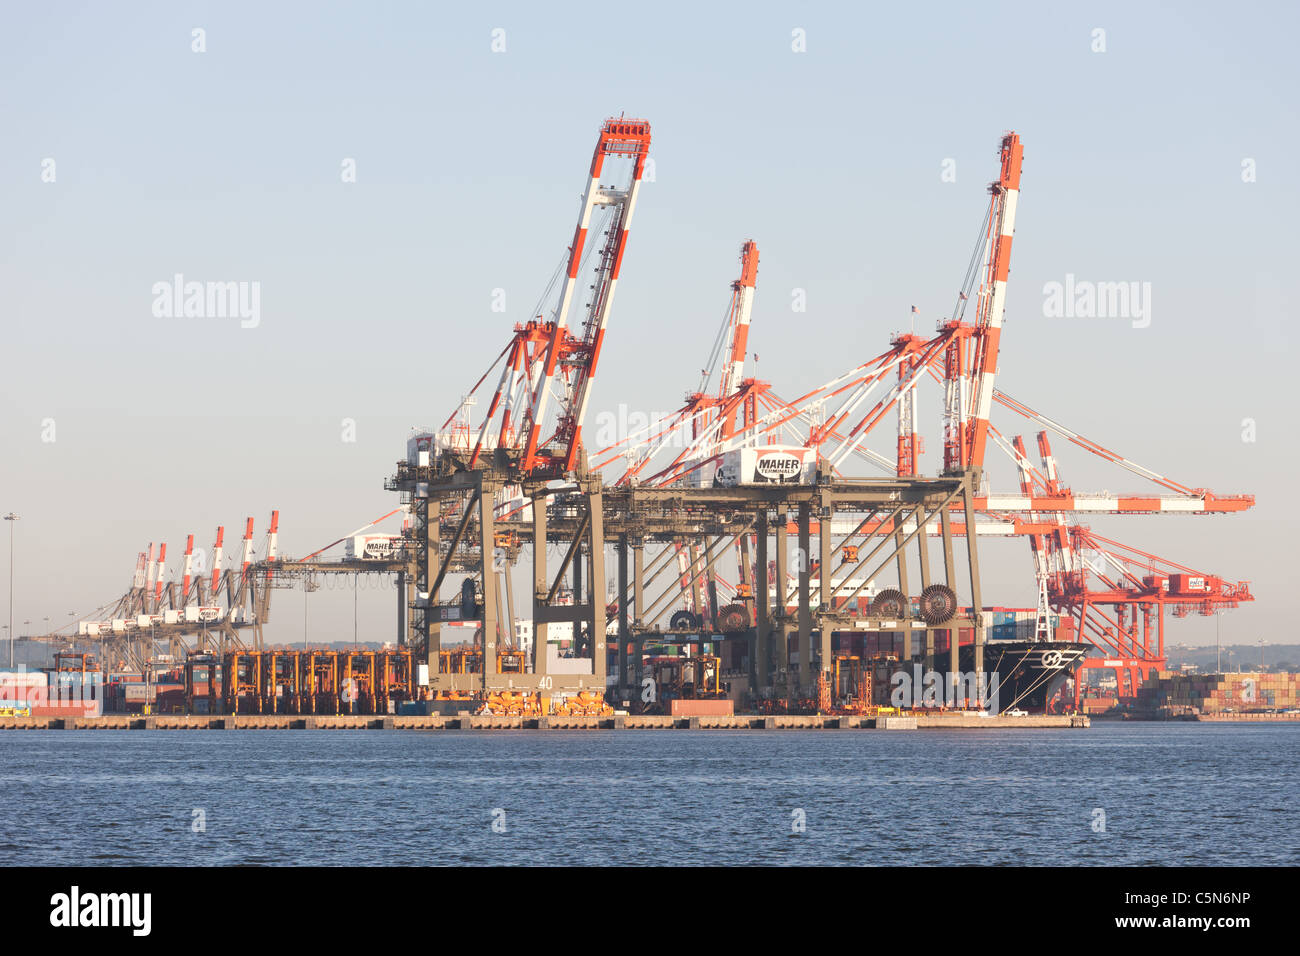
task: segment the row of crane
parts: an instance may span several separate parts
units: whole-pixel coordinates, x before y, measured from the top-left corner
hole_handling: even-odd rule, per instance
[[[589,454],[583,443],[583,422],[589,406],[650,145],[650,123],[621,116],[604,121],[594,148],[573,238],[542,299],[554,296],[555,307],[515,326],[506,346],[429,441],[468,469],[497,468],[509,479],[494,495],[497,515],[516,515],[527,508],[521,488],[563,490],[600,474],[610,487],[703,488],[745,481],[753,455],[781,454],[768,480],[799,482],[843,476],[862,463],[901,479],[919,477],[923,452],[919,391],[937,385],[941,412],[942,475],[975,474],[979,487],[972,524],[955,504],[951,534],[1026,537],[1038,586],[1042,637],[1049,608],[1070,617],[1077,639],[1092,642],[1103,666],[1136,667],[1141,676],[1164,664],[1164,611],[1207,614],[1253,599],[1247,584],[1204,574],[1100,536],[1078,522],[1080,516],[1106,514],[1219,514],[1240,512],[1254,506],[1253,495],[1224,495],[1183,484],[1111,450],[999,390],[997,379],[1024,152],[1017,133],[1004,134],[975,253],[958,289],[952,315],[939,319],[933,335],[894,334],[887,349],[793,399],[782,398],[770,384],[745,374],[758,276],[759,249],[754,239],[744,241],[726,315],[701,382],[674,412]],[[118,621],[211,606],[219,591],[225,595],[226,621],[252,600],[252,621],[259,621],[249,518],[240,569],[221,570],[222,530],[218,530],[210,585],[190,573],[191,535],[181,582],[163,585],[164,548],[141,556],[136,584],[113,614]],[[1049,447],[1050,433],[1157,486],[1143,494],[1077,493],[1062,483]],[[719,616],[714,560],[705,568],[698,542],[682,539],[674,545],[685,608],[699,617],[706,604]],[[856,557],[855,538],[899,530],[915,532],[912,515],[856,520],[847,517],[812,523],[813,531],[840,537],[838,554]],[[736,538],[737,583],[726,585],[742,608],[756,601],[753,535]],[[1022,437],[995,425],[994,412],[1012,412],[1038,426],[1041,467],[1030,464]],[[1014,463],[1020,483],[1015,490],[993,491],[985,459],[989,447],[997,448]],[[451,531],[454,551],[470,522],[470,503],[462,514],[444,511],[432,519]],[[265,602],[276,560],[277,514],[272,516],[259,599]],[[495,371],[497,384],[479,423],[466,417],[470,401]],[[891,454],[867,446],[894,422]],[[569,319],[583,284],[587,293],[580,325]],[[921,533],[938,537],[945,531],[935,519]]]
[[[990,492],[977,496],[976,508],[985,519],[972,532],[1028,538],[1039,592],[1038,639],[1047,639],[1048,609],[1069,615],[1076,636],[1097,648],[1084,666],[1118,668],[1123,686],[1133,687],[1165,662],[1164,627],[1166,608],[1178,616],[1216,613],[1253,599],[1247,582],[1230,582],[1099,535],[1077,521],[1077,514],[1220,514],[1242,512],[1255,504],[1252,495],[1222,495],[1183,484],[1112,451],[1004,393],[995,387],[1023,154],[1019,136],[1009,132],[1001,140],[999,177],[989,187],[990,201],[981,230],[981,243],[958,293],[952,317],[941,319],[932,338],[903,332],[892,336],[890,349],[795,399],[783,400],[766,383],[743,375],[757,276],[758,246],[751,238],[741,246],[740,267],[712,369],[704,371],[705,384],[718,372],[718,391],[690,391],[679,409],[595,453],[595,467],[616,470],[615,484],[708,485],[725,456],[738,448],[794,445],[814,451],[822,466],[838,474],[855,458],[901,477],[918,475],[922,450],[917,393],[926,380],[942,385],[943,473],[983,467],[989,441],[1013,460],[1020,476],[1019,494]],[[1076,493],[1060,481],[1048,431],[1158,486],[1156,494]],[[1040,470],[1029,463],[1021,436],[1008,437],[990,421],[995,404],[1039,425]],[[703,590],[694,548],[678,547],[684,603],[697,616]],[[893,411],[898,425],[893,459],[868,448],[864,441]],[[738,548],[738,597],[747,598],[745,557]],[[831,533],[877,532],[878,526],[850,528],[846,522]],[[976,305],[974,325],[963,320],[972,297]],[[963,525],[954,525],[955,535],[969,532]],[[938,521],[926,533],[939,536]]]
[[[246,520],[239,567],[224,567],[224,526],[217,527],[211,554],[200,549],[196,558],[194,533],[188,534],[178,579],[170,576],[166,558],[167,543],[160,543],[156,560],[153,542],[138,556],[131,587],[115,604],[103,620],[84,619],[78,623],[81,635],[128,630],[166,623],[210,623],[229,619],[239,624],[250,623],[254,615],[240,613],[248,601],[255,599],[259,592],[254,567],[254,518],[250,516]],[[277,554],[279,511],[273,511],[260,562],[264,565],[274,561]],[[263,566],[261,579],[267,583],[270,572]]]

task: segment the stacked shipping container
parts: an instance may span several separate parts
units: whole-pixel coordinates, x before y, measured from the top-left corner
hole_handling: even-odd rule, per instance
[[[1296,709],[1300,689],[1300,675],[1293,673],[1247,673],[1212,675],[1187,675],[1162,671],[1155,680],[1149,680],[1138,689],[1137,709],[1155,712],[1163,708],[1175,713],[1199,713],[1208,714],[1283,711]]]

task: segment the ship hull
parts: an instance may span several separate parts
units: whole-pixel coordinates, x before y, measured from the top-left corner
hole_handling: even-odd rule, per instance
[[[989,675],[990,702],[996,699],[998,712],[1018,709],[1031,713],[1042,713],[1065,681],[1073,675],[1087,655],[1087,647],[1080,643],[1053,641],[989,641],[984,646],[983,670]],[[966,674],[974,673],[974,645],[962,645],[959,650],[959,669]],[[993,697],[993,674],[997,675],[996,698]],[[945,657],[939,663],[947,662]]]

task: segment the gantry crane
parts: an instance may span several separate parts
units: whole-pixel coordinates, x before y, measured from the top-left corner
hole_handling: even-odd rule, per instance
[[[411,521],[409,644],[421,652],[434,694],[511,690],[543,693],[542,709],[549,691],[605,693],[604,531],[600,476],[588,471],[582,430],[616,293],[651,140],[650,123],[620,116],[603,122],[590,163],[573,238],[542,300],[559,291],[550,313],[537,309],[527,323],[517,324],[509,342],[437,434],[415,435],[388,486],[409,498]],[[526,519],[532,514],[534,658],[532,672],[503,676],[497,667],[500,589],[492,579],[498,542],[496,522],[510,514]],[[466,620],[482,622],[482,645],[474,674],[451,674],[442,670],[441,623]],[[547,675],[547,626],[572,621],[576,643],[591,653],[592,671],[586,675]],[[565,555],[553,579],[547,567],[548,512],[565,525]],[[477,428],[466,416],[477,391],[500,363],[496,390]],[[440,591],[449,573],[466,574],[458,600],[443,602]],[[576,290],[585,283],[588,295],[580,329],[569,330]]]
[[[166,562],[167,544],[160,543],[155,561],[153,544],[138,556],[130,590],[121,598],[80,619],[77,637],[98,640],[104,645],[104,662],[120,661],[141,669],[153,655],[157,641],[167,641],[173,655],[206,651],[214,638],[218,649],[247,647],[238,631],[253,627],[253,647],[262,648],[263,626],[269,617],[269,593],[273,571],[277,566],[278,511],[273,511],[264,556],[255,572],[253,565],[253,518],[247,518],[241,568],[224,570],[224,526],[218,527],[212,554],[211,574],[199,573],[195,565],[194,534],[188,534],[179,581],[169,579]]]
[[[610,315],[649,148],[651,132],[648,121],[620,118],[607,119],[598,137],[572,243],[568,250],[557,304],[549,319],[539,317],[517,326],[511,340],[496,361],[505,360],[501,376],[468,459],[468,467],[477,468],[496,421],[494,447],[515,452],[518,475],[530,478],[559,478],[577,471],[582,445],[582,427]],[[580,271],[593,251],[596,256],[583,325],[576,335],[569,331],[569,316]],[[600,183],[607,158],[624,157],[633,161],[622,186]],[[552,394],[560,389],[552,432],[543,438]],[[593,214],[598,208],[605,211],[604,221],[596,227],[596,241],[588,249]],[[490,367],[468,395],[492,372]]]
[[[657,451],[665,447],[685,446],[666,466],[642,481],[647,485],[662,487],[680,484],[695,487],[711,486],[723,443],[752,428],[755,417],[755,398],[767,385],[743,375],[757,279],[759,248],[752,238],[741,245],[739,275],[731,284],[731,295],[726,314],[698,389],[688,393],[683,406],[669,416],[596,452],[593,468],[600,469],[622,456],[628,461],[624,471],[612,484],[623,487],[636,480]],[[699,542],[682,540],[675,544],[684,609],[674,613],[670,625],[673,630],[693,630],[707,623],[732,631],[747,628],[754,614],[744,603],[720,607],[718,596],[719,576],[712,561],[703,561]],[[753,600],[747,536],[738,536],[735,543],[739,579],[735,593],[743,603]],[[716,373],[718,383],[712,392],[709,385]]]
[[[970,372],[973,379],[973,391],[969,407],[969,422],[959,415],[955,428],[948,433],[962,439],[961,460],[946,467],[956,471],[983,467],[1000,347],[1000,337],[1004,317],[1006,288],[1019,192],[1023,150],[1018,136],[1012,132],[1005,135],[1001,144],[1001,169],[999,179],[989,187],[991,202],[983,277],[977,301],[976,329],[973,337],[974,359]]]
[[[855,568],[873,560],[874,549],[857,561],[857,536],[891,536],[900,548],[915,535],[1026,534],[1043,565],[1120,547],[1069,523],[1074,513],[1234,512],[1254,505],[1250,495],[1222,496],[1174,481],[1079,435],[1000,391],[996,380],[1023,155],[1018,135],[1007,132],[999,143],[1000,166],[975,250],[951,317],[939,321],[936,335],[895,335],[888,350],[790,402],[743,372],[759,253],[751,241],[742,246],[740,278],[733,282],[716,391],[705,381],[678,413],[610,453],[629,460],[618,484],[689,487],[709,484],[714,465],[731,450],[777,444],[789,435],[819,458],[820,484],[832,483],[854,459],[869,461],[899,480],[919,478],[923,449],[917,396],[929,379],[942,388],[943,476],[962,476],[965,514],[952,496],[932,512],[884,509],[847,524],[836,548],[822,542],[824,560],[799,569],[802,637],[810,635],[816,613],[826,642],[837,610],[854,599],[829,579],[830,556],[854,553]],[[582,429],[613,302],[650,141],[649,123],[620,117],[603,123],[589,168],[576,228],[550,291],[559,291],[553,311],[534,310],[440,432],[407,454],[390,486],[411,497],[410,608],[414,634],[439,678],[437,624],[458,615],[483,620],[482,685],[501,670],[493,636],[499,599],[487,584],[487,564],[500,539],[492,524],[506,496],[513,513],[531,513],[533,527],[535,648],[544,648],[547,622],[570,621],[584,628],[594,655],[589,689],[603,686],[604,585],[600,463],[586,467]],[[970,480],[987,473],[986,450],[990,442],[1025,465],[1024,448],[1005,439],[992,421],[994,408],[1014,412],[1160,487],[1153,495],[1075,494],[1061,485],[1053,465],[1046,481],[1023,480],[1017,493],[982,493],[971,500]],[[1096,567],[1076,566],[1070,574],[1091,574],[1082,584],[1067,574],[1054,586],[1041,574],[1040,611],[1053,599],[1132,608],[1129,592],[1141,591],[1128,576],[1102,580]],[[277,567],[274,521],[264,565],[250,570],[249,532],[241,574],[224,573],[228,607],[251,608],[251,624],[263,622]],[[189,537],[181,582],[167,581],[167,603],[173,611],[212,601],[222,577],[192,574],[193,536]],[[163,609],[165,544],[155,566],[151,549],[137,568],[128,604],[147,615]],[[731,541],[743,549],[748,530],[690,556],[682,581],[702,610],[701,581],[715,582],[715,561]],[[465,413],[473,394],[503,362],[491,404],[476,427]],[[809,533],[835,532],[833,507],[801,515],[797,529],[805,549]],[[892,457],[872,451],[865,443],[892,413],[898,417]],[[443,605],[438,591],[449,572],[473,578],[467,598]],[[546,568],[547,522],[564,537],[565,556],[553,581]],[[661,467],[650,463],[673,427],[688,433],[686,448]],[[1148,605],[1190,608],[1184,592],[1167,588]],[[1113,629],[1119,650],[1133,649],[1133,623],[1126,618]],[[1154,573],[1192,574],[1153,556],[1137,553]],[[578,288],[591,292],[580,327],[570,318]],[[1216,593],[1225,601],[1249,599],[1248,588],[1224,584]],[[828,593],[814,612],[807,604],[814,574]],[[626,179],[610,184],[613,162],[629,161]],[[567,609],[553,598],[567,589],[574,597]],[[1079,632],[1097,619],[1091,610],[1080,617]],[[513,676],[547,679],[544,652],[541,671]],[[740,589],[751,572],[742,552]],[[964,515],[964,524],[949,526],[949,515]],[[964,321],[969,302],[975,301],[974,320]],[[894,592],[901,611],[909,595]],[[770,531],[766,510],[757,526]],[[972,549],[972,595],[977,596]]]
[[[992,424],[993,407],[1014,412],[1071,443],[1158,486],[1156,494],[1075,493],[1061,484],[1051,461],[1049,481],[1022,484],[1018,493],[984,492],[975,498],[975,507],[986,519],[973,528],[954,524],[953,533],[1028,535],[1040,565],[1049,558],[1045,542],[1050,538],[1055,553],[1069,554],[1067,516],[1085,513],[1231,513],[1249,509],[1255,501],[1251,495],[1221,495],[1176,481],[1117,453],[1004,393],[995,385],[1024,150],[1016,133],[1008,133],[1001,139],[999,176],[989,187],[990,199],[974,255],[958,292],[952,318],[939,321],[936,336],[894,335],[890,349],[792,401],[784,401],[767,388],[755,389],[745,398],[760,409],[725,439],[715,431],[657,471],[647,461],[671,430],[688,422],[694,429],[699,407],[690,404],[647,430],[649,437],[612,447],[601,465],[624,453],[630,463],[621,480],[650,470],[652,481],[672,481],[685,475],[708,455],[720,455],[744,442],[762,445],[789,428],[806,428],[804,444],[817,449],[823,470],[838,474],[853,455],[902,477],[917,475],[922,451],[916,393],[926,380],[936,381],[943,389],[943,474],[975,469],[987,475],[986,448],[992,442],[1020,466],[1025,450],[1014,448]],[[891,460],[868,449],[864,441],[895,410],[898,424],[895,453]],[[1040,573],[1038,637],[1048,637],[1047,578]],[[858,528],[844,527],[844,533],[880,533],[879,520]],[[970,302],[976,303],[974,323],[963,320]],[[1245,593],[1240,585],[1227,591],[1229,601]],[[926,533],[939,536],[938,523]]]
[[[1083,685],[1082,672],[1098,668],[1115,671],[1118,697],[1131,698],[1153,671],[1165,669],[1165,611],[1170,608],[1177,618],[1193,613],[1210,615],[1254,599],[1247,581],[1231,582],[1105,537],[1080,524],[1069,522],[1063,510],[1042,516],[1050,519],[1050,530],[1029,534],[1040,595],[1040,615],[1045,604],[1068,616],[1078,640],[1088,641],[1098,652],[1085,659],[1075,680],[1075,707],[1079,705]],[[1072,492],[1062,482],[1046,431],[1037,433],[1041,470],[1030,465],[1021,436],[1014,437],[1023,493],[1040,502],[1069,501]]]
[[[740,276],[732,282],[728,309],[699,388],[687,393],[682,407],[596,451],[591,468],[597,471],[623,459],[624,468],[610,484],[623,487],[635,481],[661,487],[682,483],[697,486],[711,485],[715,466],[725,443],[737,436],[750,433],[756,419],[756,398],[766,390],[768,384],[743,376],[757,277],[759,251],[754,240],[745,240],[740,251]],[[670,461],[648,476],[642,474],[658,453],[669,448],[682,449]],[[716,391],[709,392],[709,383],[716,372],[718,380]]]

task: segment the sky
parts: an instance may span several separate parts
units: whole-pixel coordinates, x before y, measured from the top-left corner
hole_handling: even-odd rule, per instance
[[[1224,642],[1289,641],[1298,523],[1287,489],[1297,472],[1294,274],[1300,146],[1294,5],[1184,3],[911,5],[756,3],[610,6],[144,2],[127,4],[0,4],[0,355],[0,512],[14,512],[14,614],[20,634],[68,620],[125,592],[139,551],[164,540],[175,556],[191,531],[204,546],[224,524],[229,544],[252,514],[260,542],[271,510],[281,510],[281,553],[303,556],[397,506],[384,487],[412,427],[441,423],[529,314],[569,242],[594,138],[604,117],[624,113],[652,122],[654,178],[642,188],[589,414],[672,409],[697,382],[728,300],[742,241],[756,239],[761,255],[750,343],[759,375],[785,397],[800,394],[886,349],[892,331],[929,332],[952,308],[986,205],[1003,131],[1019,132],[1025,156],[998,387],[1111,449],[1189,486],[1258,496],[1255,509],[1232,517],[1097,516],[1086,523],[1102,534],[1224,578],[1250,581],[1257,600],[1222,617]],[[175,277],[258,284],[257,318],[167,316],[155,287]],[[1138,283],[1144,316],[1052,316],[1046,289],[1067,281]],[[985,603],[1032,605],[1035,587],[1027,542],[1007,540],[983,548]],[[1062,475],[1076,491],[1151,492],[1149,483],[1057,442]],[[313,641],[352,638],[352,592],[313,593],[307,608]],[[357,595],[361,639],[392,637],[393,592]],[[302,592],[275,592],[269,640],[302,638]],[[931,474],[941,458],[938,394],[920,395]],[[1174,621],[1170,642],[1214,642],[1214,619]],[[1006,460],[989,465],[994,489],[1015,489],[1015,469]],[[1034,425],[995,415],[994,424],[1032,440]]]

